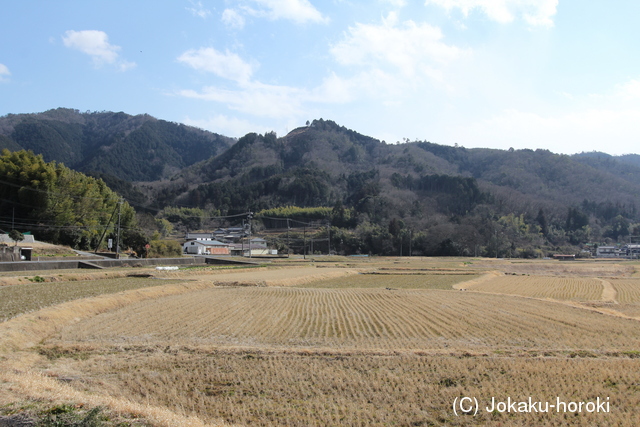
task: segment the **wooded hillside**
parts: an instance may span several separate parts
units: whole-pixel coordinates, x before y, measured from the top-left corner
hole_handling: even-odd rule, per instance
[[[600,153],[584,153],[572,156],[555,154],[547,150],[495,150],[445,146],[423,141],[389,144],[360,134],[328,120],[318,119],[281,137],[272,132],[263,135],[251,132],[234,143],[230,138],[144,116],[128,116],[123,113],[84,113],[60,109],[36,115],[0,117],[0,143],[10,150],[27,146],[46,157],[72,163],[77,170],[92,171],[124,196],[139,210],[155,215],[156,220],[144,222],[157,225],[165,209],[174,206],[190,207],[199,219],[239,214],[251,211],[266,219],[285,207],[324,208],[313,212],[332,212],[323,218],[335,228],[335,252],[397,254],[411,246],[416,254],[441,255],[541,256],[557,251],[577,252],[585,243],[627,242],[640,234],[640,166],[637,155],[615,157]],[[175,229],[220,226],[235,220],[195,221],[173,217]],[[256,227],[270,227],[267,220]]]
[[[98,173],[128,181],[152,181],[171,176],[182,168],[221,153],[233,143],[233,139],[184,125],[159,120],[147,115],[130,116],[124,113],[101,112],[81,113],[76,110],[59,108],[38,114],[28,114],[10,115],[0,118],[0,149],[5,148],[13,151],[24,149],[43,155],[45,161],[56,161],[76,170],[86,173]]]

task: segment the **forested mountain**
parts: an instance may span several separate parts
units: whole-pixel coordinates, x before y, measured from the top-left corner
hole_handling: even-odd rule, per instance
[[[408,230],[414,231],[415,247],[428,254],[517,254],[531,256],[542,247],[571,250],[581,243],[617,241],[630,234],[640,234],[640,216],[637,210],[640,193],[640,168],[628,160],[610,156],[605,161],[589,155],[559,155],[546,150],[498,150],[443,146],[423,141],[388,144],[362,135],[326,120],[315,120],[308,127],[298,128],[280,139],[273,133],[247,135],[222,154],[187,168],[150,194],[159,206],[177,204],[213,210],[223,215],[249,211],[259,212],[289,205],[301,207],[335,207],[330,218],[333,224],[342,222],[335,215],[343,209],[350,210],[344,226],[355,230],[359,238],[351,240],[349,250],[395,253]]]
[[[170,193],[185,203],[203,206],[209,203],[223,210],[278,205],[289,203],[304,206],[353,201],[366,183],[374,184],[388,197],[401,190],[420,191],[418,182],[426,176],[439,175],[469,178],[483,191],[500,195],[500,200],[513,209],[535,215],[541,206],[565,215],[567,207],[578,205],[585,201],[604,202],[632,206],[640,196],[640,167],[633,164],[628,155],[621,158],[610,156],[605,157],[583,154],[571,156],[555,154],[547,150],[514,150],[472,149],[444,146],[423,141],[389,144],[364,136],[326,120],[316,120],[309,127],[299,128],[279,139],[273,132],[263,135],[249,134],[224,153],[187,168],[172,178]],[[256,187],[256,195],[241,198],[245,201],[225,203],[226,189],[241,186],[246,192]],[[404,204],[408,201],[405,193],[397,203]],[[421,197],[412,195],[413,201],[420,201]]]
[[[416,176],[435,173],[457,175],[457,168],[446,161],[412,144],[399,146],[386,144],[342,127],[331,121],[316,120],[310,126],[296,129],[280,139],[273,132],[262,135],[251,133],[242,138],[225,153],[185,169],[164,188],[173,197],[180,203],[198,206],[213,206],[224,212],[265,209],[290,204],[301,206],[313,206],[332,205],[338,202],[350,204],[366,203],[370,204],[378,200],[376,196],[382,193],[393,203],[410,210],[413,203],[418,201],[418,196],[407,198],[401,194],[408,192],[391,182],[394,174],[408,170],[415,170]]]
[[[553,251],[577,251],[582,244],[627,241],[630,235],[640,235],[640,155],[612,156],[601,153],[584,153],[572,156],[555,154],[547,150],[495,150],[445,146],[423,141],[389,144],[363,135],[328,120],[319,119],[284,136],[250,133],[236,141],[221,136],[144,116],[129,116],[123,113],[83,113],[60,109],[36,115],[0,117],[0,144],[12,150],[28,147],[50,159],[56,159],[78,170],[91,172],[122,194],[137,208],[156,213],[156,223],[163,218],[177,227],[201,228],[201,218],[253,211],[267,228],[276,222],[267,218],[295,215],[299,220],[324,219],[334,226],[336,252],[397,254],[410,245],[415,253],[431,255],[543,256]],[[189,206],[183,213],[170,206]]]
[[[547,150],[534,150],[527,149],[511,151],[483,149],[464,150],[455,164],[459,165],[459,172],[463,174],[468,173],[480,182],[488,184],[495,192],[509,194],[514,210],[527,210],[526,206],[534,203],[560,207],[562,211],[566,211],[566,207],[580,204],[585,200],[597,202],[609,202],[625,205],[636,204],[640,195],[640,168],[610,155],[606,162],[592,157],[580,155],[571,156],[555,154]]]
[[[623,155],[618,157],[619,160],[623,162],[629,163],[634,165],[640,167],[640,155],[636,154],[626,154],[628,155]]]
[[[150,181],[165,178],[185,167],[220,153],[234,143],[232,139],[191,127],[156,119],[147,115],[132,116],[124,113],[103,112],[81,113],[76,110],[60,108],[43,113],[8,115],[0,118],[0,149],[6,148],[12,151],[24,149],[43,155],[45,161],[56,161],[76,170],[91,174],[100,173],[105,179],[111,176],[128,181]]]

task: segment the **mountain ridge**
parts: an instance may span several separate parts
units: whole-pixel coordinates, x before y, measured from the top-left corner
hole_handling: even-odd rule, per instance
[[[148,115],[129,115],[122,112],[84,112],[63,107],[41,113],[0,116],[0,148],[7,148],[14,151],[18,148],[30,150],[43,155],[46,162],[54,160],[84,173],[98,173],[110,175],[129,181],[152,180],[167,178],[181,168],[219,153],[234,143],[233,139],[199,129],[158,119]]]
[[[518,253],[532,256],[543,246],[577,245],[594,239],[614,241],[640,230],[640,214],[636,204],[640,197],[640,155],[613,156],[601,153],[557,154],[541,149],[504,150],[441,145],[425,141],[408,141],[391,145],[321,118],[279,137],[273,132],[249,133],[238,140],[143,115],[131,116],[121,113],[85,113],[60,109],[47,111],[44,118],[4,116],[0,120],[0,144],[23,147],[28,142],[37,147],[43,143],[21,137],[21,125],[48,143],[49,155],[58,160],[83,158],[75,164],[79,171],[89,171],[123,193],[141,209],[159,212],[169,206],[187,206],[220,215],[265,211],[293,205],[301,208],[334,207],[333,220],[360,236],[348,250],[391,254],[402,241],[400,229],[420,230],[422,254],[470,254],[482,245],[490,253]],[[338,214],[348,208],[349,215]]]

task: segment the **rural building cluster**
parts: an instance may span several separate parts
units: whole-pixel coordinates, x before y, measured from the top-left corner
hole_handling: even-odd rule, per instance
[[[241,227],[233,227],[231,228],[220,228],[211,233],[187,233],[185,236],[185,242],[183,245],[183,253],[189,255],[227,255],[251,257],[270,256],[279,255],[276,249],[269,248],[266,240],[258,237],[250,238],[248,232]]]
[[[632,259],[636,258],[640,258],[640,244],[624,244],[626,245],[618,246],[613,245],[607,246],[599,246],[596,250],[596,257],[601,258],[628,258]]]

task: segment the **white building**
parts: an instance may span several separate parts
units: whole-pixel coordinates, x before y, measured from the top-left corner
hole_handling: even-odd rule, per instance
[[[228,244],[213,240],[194,240],[183,243],[183,253],[193,255],[229,255],[230,253]]]
[[[598,246],[596,252],[596,256],[599,257],[612,257],[616,256],[614,251],[618,250],[616,246]]]
[[[268,248],[267,241],[261,238],[252,238],[249,244],[245,244],[239,243],[230,244],[230,251],[232,255],[245,256],[245,257],[252,256],[273,256],[278,254],[278,250]]]

